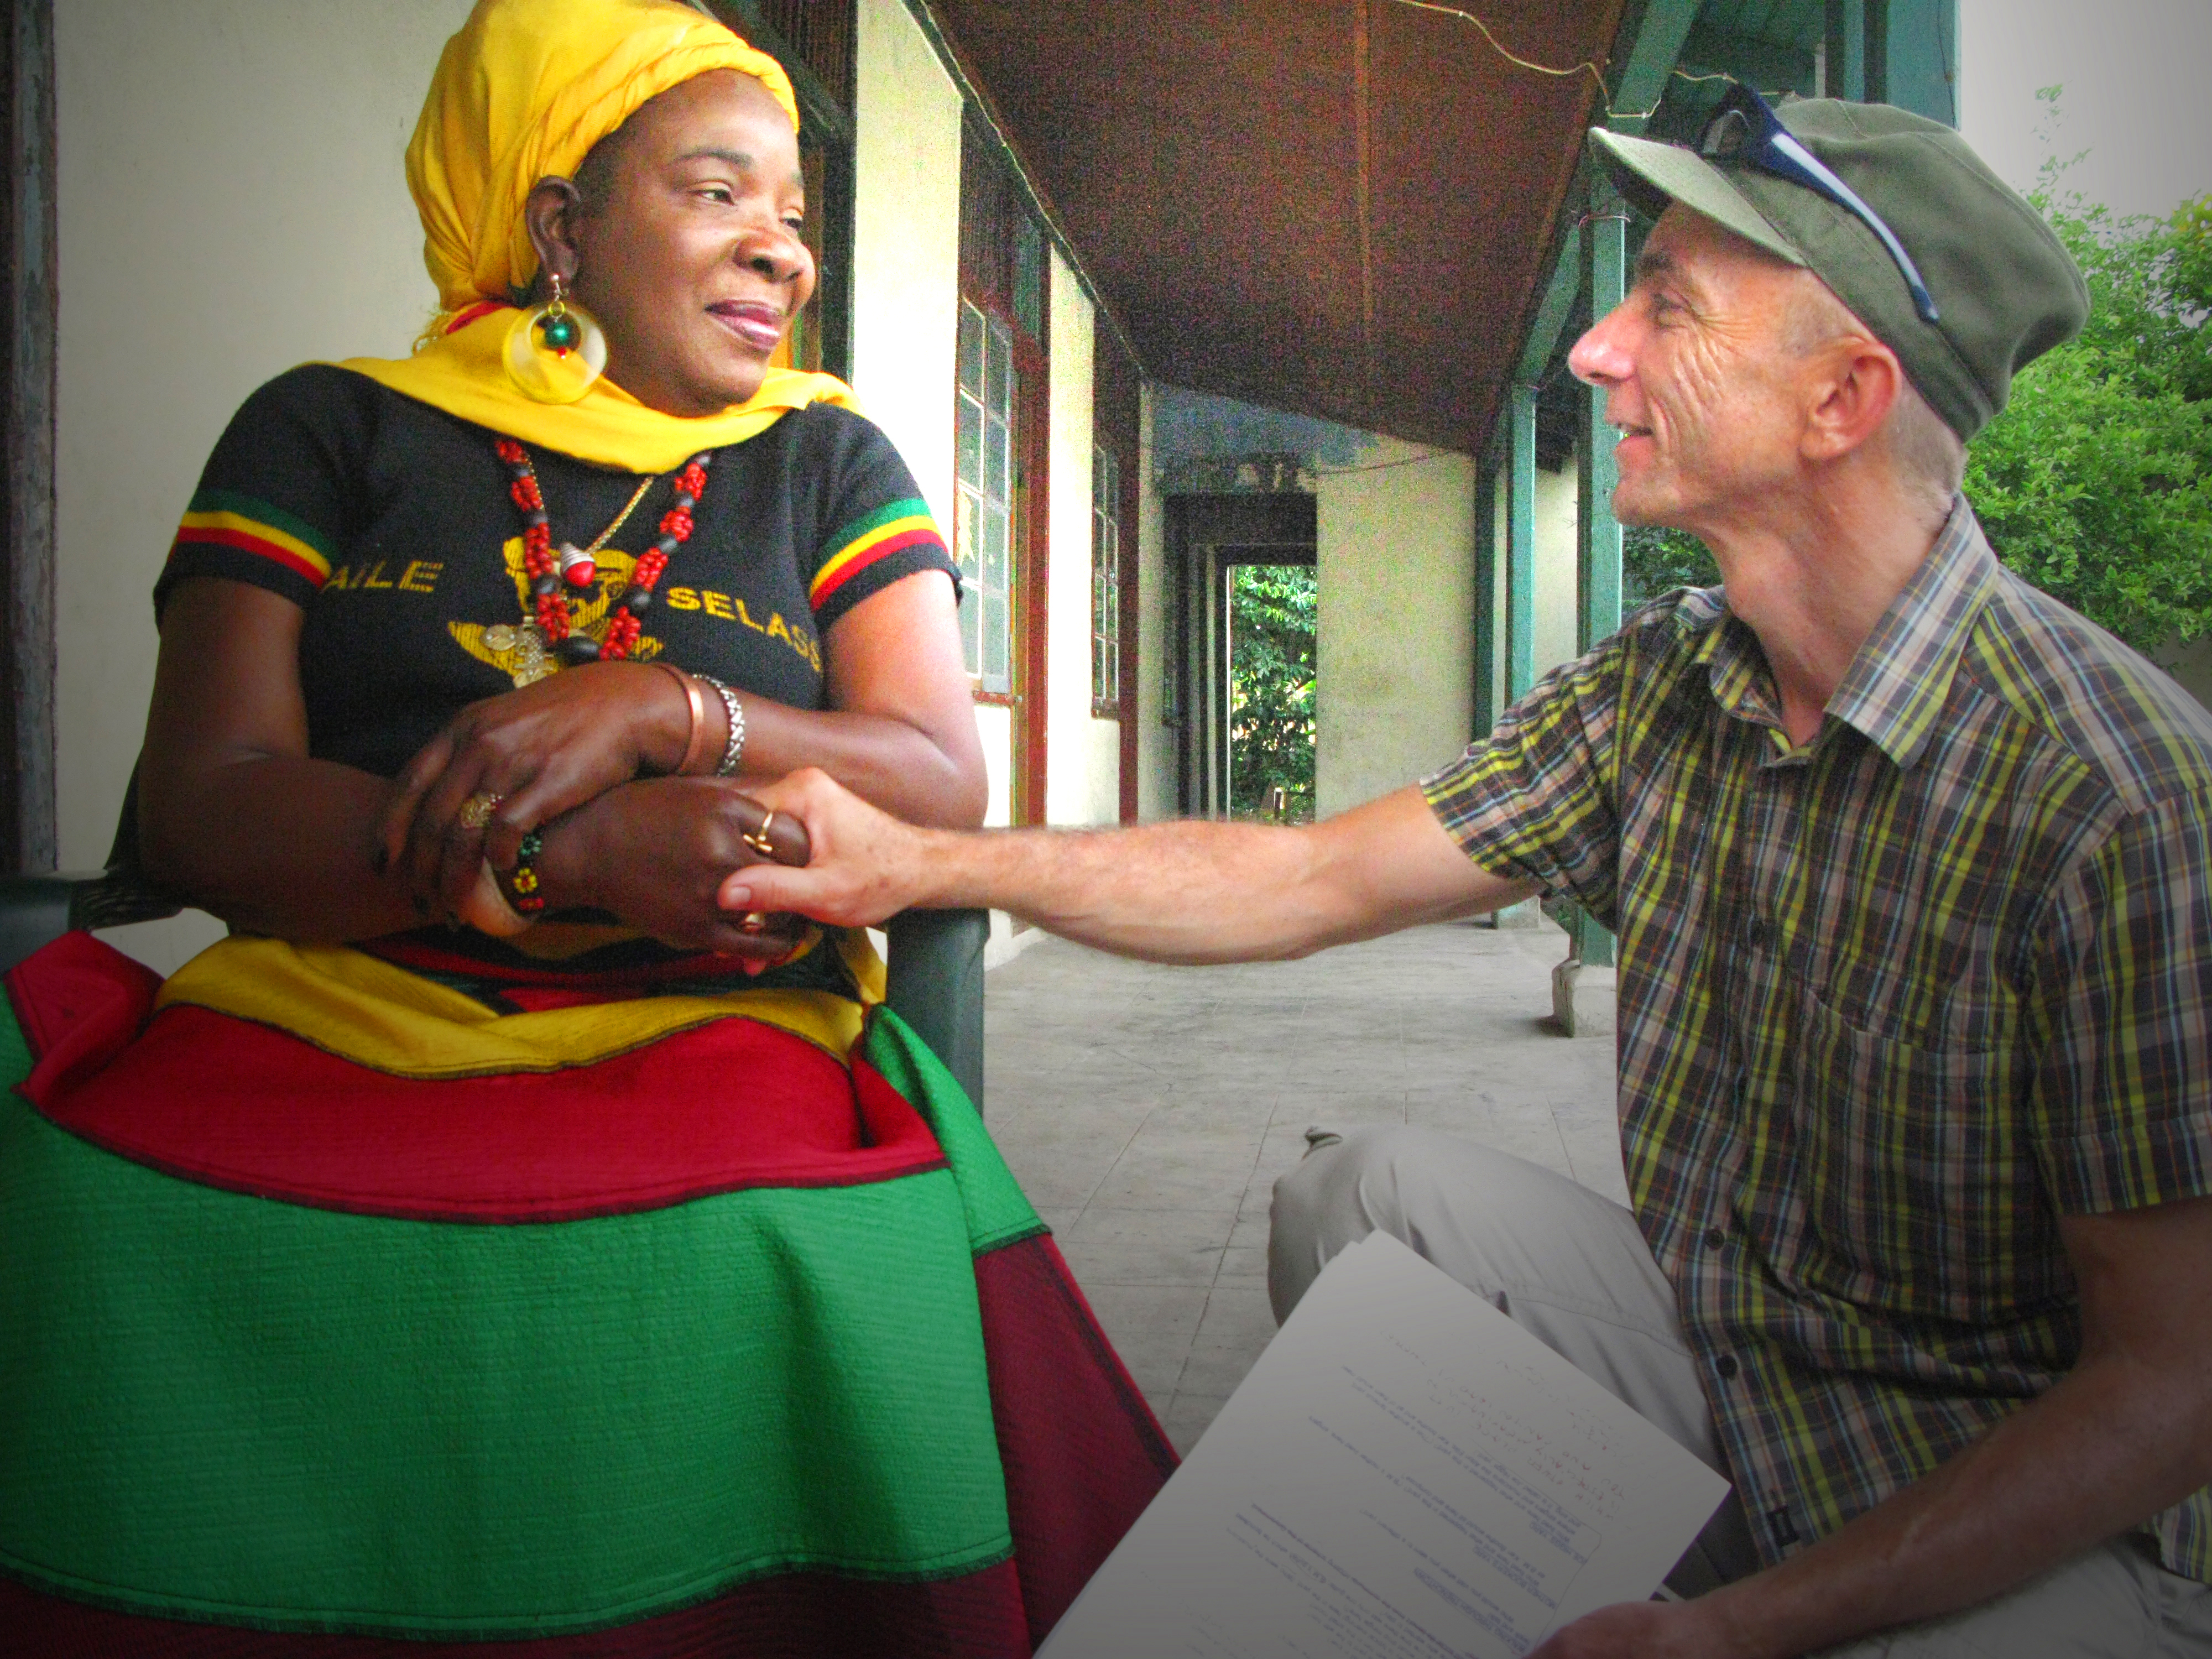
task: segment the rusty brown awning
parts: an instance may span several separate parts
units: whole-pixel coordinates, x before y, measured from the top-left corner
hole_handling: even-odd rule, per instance
[[[1477,447],[1486,437],[1545,261],[1599,90],[1589,74],[1554,78],[1512,66],[1464,20],[1387,0],[930,0],[930,8],[1153,374],[1165,381],[1457,449]],[[1620,22],[1623,0],[1479,0],[1472,8],[1516,55],[1550,66],[1605,58]]]

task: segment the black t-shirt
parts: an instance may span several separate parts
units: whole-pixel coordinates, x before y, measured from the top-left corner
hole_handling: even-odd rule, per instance
[[[312,756],[391,777],[465,705],[523,684],[545,661],[530,651],[521,517],[492,433],[338,368],[313,364],[283,374],[247,398],[214,449],[154,592],[157,613],[176,582],[197,575],[238,580],[287,596],[306,611],[300,658]],[[859,601],[918,571],[957,572],[909,472],[881,431],[849,410],[819,404],[787,414],[755,438],[713,452],[690,537],[675,550],[644,613],[635,660],[664,659],[758,696],[809,711],[825,706],[821,639]],[[675,492],[672,473],[648,480],[529,445],[555,543],[587,547],[622,514],[573,613],[580,630],[599,638],[639,554],[653,545]],[[543,976],[546,958],[473,933],[434,931],[380,942],[380,951],[482,993],[492,979]],[[572,929],[560,956],[574,976],[637,975],[641,982],[690,983],[727,970],[630,935],[585,949]],[[850,987],[834,951],[820,950],[760,981]]]
[[[301,665],[313,755],[390,777],[465,704],[513,689],[531,671],[521,518],[492,433],[338,368],[308,365],[278,376],[247,399],[214,450],[155,592],[157,611],[174,582],[196,574],[237,579],[286,595],[306,611]],[[956,571],[908,471],[883,434],[862,416],[833,405],[790,412],[754,439],[714,452],[690,537],[675,550],[645,612],[635,660],[659,658],[802,710],[823,707],[821,636],[860,600],[919,570]],[[644,478],[529,446],[555,541],[587,548],[631,502]],[[649,483],[597,556],[598,573],[575,621],[595,637],[673,499],[672,474]]]

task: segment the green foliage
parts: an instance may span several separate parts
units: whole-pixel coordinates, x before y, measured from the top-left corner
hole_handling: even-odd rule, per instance
[[[1235,566],[1231,609],[1231,808],[1238,815],[1262,812],[1274,787],[1285,788],[1291,820],[1310,819],[1314,805],[1317,583],[1312,567]]]
[[[1970,445],[1964,487],[2000,558],[2027,580],[2145,653],[2212,632],[2212,194],[2184,204],[2171,217],[2115,219],[2106,209],[2058,189],[2068,161],[2047,161],[2033,200],[2081,265],[2092,297],[2093,313],[2080,339],[2047,353],[2015,377],[2008,406]],[[1677,586],[1717,584],[1720,572],[1701,542],[1680,530],[1630,526],[1623,538],[1626,598],[1649,598]],[[2057,88],[2041,94],[2055,118]]]
[[[2008,405],[1970,446],[1965,487],[2001,559],[2032,582],[2144,652],[2212,632],[2212,195],[2183,204],[2171,217],[2114,219],[2105,208],[2059,188],[2068,162],[2046,161],[2033,199],[2081,266],[2092,295],[2093,313],[2080,339],[2048,353],[2016,376]],[[2056,118],[2058,88],[2039,94]]]
[[[1623,526],[1624,605],[1632,605],[1678,587],[1717,586],[1722,581],[1717,565],[1703,543],[1687,532],[1660,526]]]

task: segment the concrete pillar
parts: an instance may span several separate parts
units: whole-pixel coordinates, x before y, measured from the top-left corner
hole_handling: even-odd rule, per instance
[[[1506,649],[1508,703],[1517,699],[1531,688],[1534,677],[1534,574],[1537,389],[1534,384],[1516,384],[1511,391],[1510,405]]]
[[[1498,447],[1494,442],[1490,451],[1478,459],[1475,482],[1474,606],[1471,622],[1474,639],[1470,738],[1480,738],[1491,729],[1501,711],[1496,694],[1497,671],[1502,644],[1502,617],[1498,599],[1499,553],[1496,520],[1498,471]]]
[[[1605,392],[1595,387],[1584,393],[1577,447],[1577,648],[1584,653],[1618,629],[1621,611],[1621,527],[1611,511],[1611,499],[1618,475],[1613,458],[1617,435],[1604,420]],[[1626,208],[1608,181],[1594,177],[1589,198],[1590,218],[1583,244],[1583,281],[1592,319],[1601,318],[1621,303],[1626,286]],[[1578,907],[1571,920],[1572,959],[1589,968],[1609,968],[1614,960],[1612,935]]]

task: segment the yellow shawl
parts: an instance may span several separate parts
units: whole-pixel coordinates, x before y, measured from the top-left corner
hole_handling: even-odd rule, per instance
[[[501,360],[504,340],[517,313],[504,307],[489,311],[403,360],[349,359],[340,364],[418,401],[524,442],[640,475],[672,471],[698,452],[742,442],[768,428],[786,413],[821,401],[858,410],[858,400],[845,382],[830,375],[771,368],[757,394],[745,403],[704,417],[681,417],[651,409],[603,376],[575,403],[557,405],[536,402],[524,395],[507,375]]]

